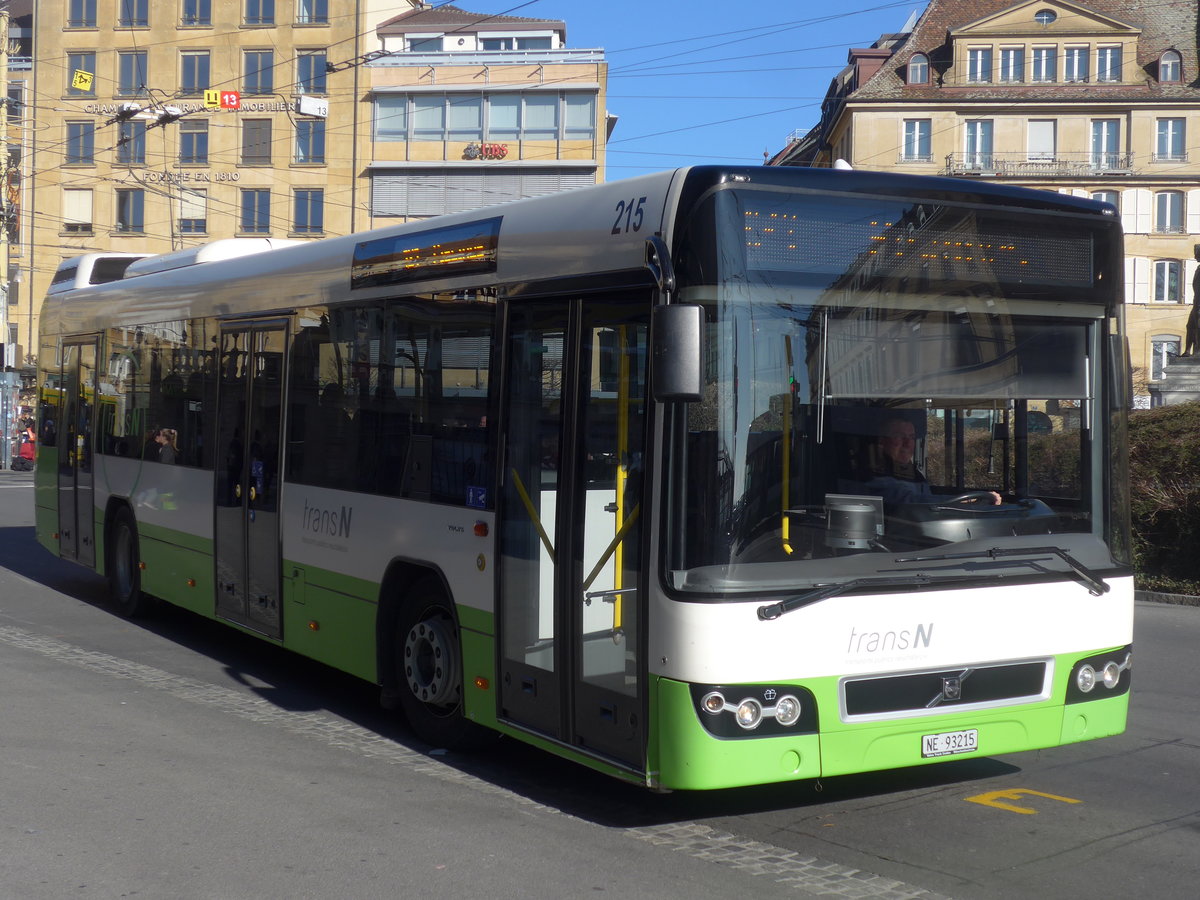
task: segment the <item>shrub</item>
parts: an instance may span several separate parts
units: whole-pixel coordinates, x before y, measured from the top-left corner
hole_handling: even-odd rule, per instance
[[[1187,403],[1131,413],[1129,434],[1130,484],[1134,565],[1138,587],[1147,590],[1200,595],[1200,403]]]

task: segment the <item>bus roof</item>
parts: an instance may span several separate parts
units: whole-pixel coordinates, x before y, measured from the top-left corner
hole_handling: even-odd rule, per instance
[[[775,167],[730,167],[702,166],[648,175],[317,241],[231,239],[146,260],[123,281],[47,296],[42,318],[45,333],[75,333],[202,317],[237,317],[284,312],[308,306],[494,287],[504,296],[596,291],[654,284],[647,266],[647,239],[657,235],[671,244],[674,209],[686,208],[708,189],[723,184],[783,186],[809,191],[897,197],[929,202],[975,202],[1024,210],[1113,216],[1109,205],[1051,192],[959,179],[873,172]],[[455,264],[471,255],[447,253],[445,248],[464,241],[481,241],[470,265]]]

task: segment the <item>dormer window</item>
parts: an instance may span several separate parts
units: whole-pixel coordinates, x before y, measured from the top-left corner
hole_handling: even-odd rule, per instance
[[[1122,54],[1121,46],[1116,47],[1100,47],[1097,51],[1097,81],[1102,82],[1121,82]]]
[[[412,38],[408,39],[408,50],[411,52],[441,52],[443,48],[443,41],[441,36],[429,38]]]
[[[1034,19],[1036,23],[1044,27],[1054,23],[1057,19],[1057,15],[1053,10],[1047,9],[1043,9],[1035,13]]]
[[[1177,83],[1182,81],[1181,62],[1181,56],[1177,51],[1169,50],[1164,52],[1160,58],[1158,68],[1158,82],[1163,83]]]
[[[911,85],[923,85],[929,83],[929,61],[927,56],[921,53],[917,53],[910,58],[907,71],[907,83]]]

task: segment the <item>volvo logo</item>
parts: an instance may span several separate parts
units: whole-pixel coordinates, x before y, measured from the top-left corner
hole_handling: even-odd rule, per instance
[[[942,690],[941,697],[943,701],[956,701],[961,699],[962,679],[958,676],[942,677]]]

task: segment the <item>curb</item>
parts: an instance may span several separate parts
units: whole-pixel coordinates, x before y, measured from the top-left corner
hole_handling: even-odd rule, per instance
[[[1135,601],[1172,605],[1193,606],[1200,606],[1200,597],[1188,595],[1155,592],[1151,591],[1135,590]]]

